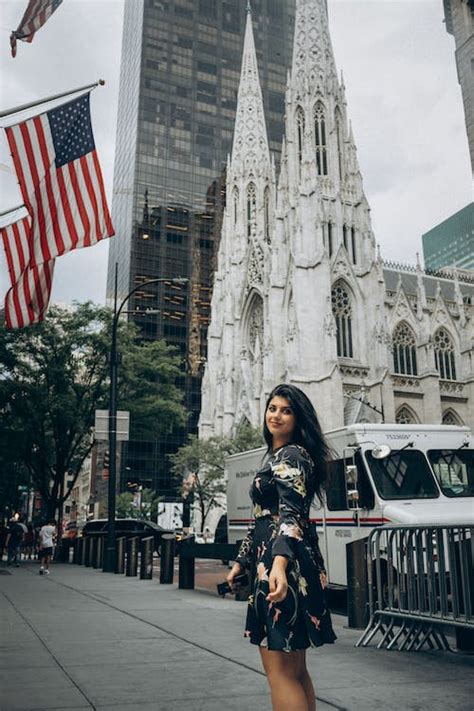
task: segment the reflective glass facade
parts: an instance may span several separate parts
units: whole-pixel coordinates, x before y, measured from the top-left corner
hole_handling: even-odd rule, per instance
[[[246,0],[135,0],[125,3],[125,14],[112,216],[117,235],[110,243],[108,297],[112,298],[115,266],[117,262],[119,296],[124,296],[138,284],[152,278],[186,276],[191,284],[185,289],[160,284],[137,292],[130,302],[130,317],[140,326],[144,338],[164,338],[179,349],[184,361],[181,385],[185,393],[185,405],[191,414],[186,428],[155,442],[129,441],[121,479],[133,478],[167,496],[175,494],[176,484],[170,476],[167,455],[182,443],[188,432],[196,432],[200,406],[200,387],[210,314],[210,296],[225,197],[225,166],[231,149],[246,16]],[[252,15],[270,146],[278,165],[284,126],[284,92],[291,59],[294,19],[294,0],[252,0]],[[139,313],[147,308],[159,312],[146,316]]]

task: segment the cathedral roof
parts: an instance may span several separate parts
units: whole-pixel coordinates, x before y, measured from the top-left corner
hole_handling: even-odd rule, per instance
[[[262,93],[259,78],[258,67],[252,25],[252,15],[248,8],[243,51],[240,82],[239,86],[231,164],[235,171],[239,163],[243,166],[254,163],[258,165],[263,160],[270,162],[270,158],[265,121]]]
[[[295,30],[293,50],[292,73],[293,82],[302,82],[306,79],[313,86],[329,78],[337,80],[337,75],[330,37],[328,24],[326,0],[297,0],[296,5]]]
[[[415,270],[409,272],[402,269],[384,267],[383,271],[385,284],[387,291],[397,292],[399,278],[401,278],[402,285],[406,294],[417,295],[417,274]],[[422,273],[423,286],[428,299],[435,299],[438,285],[439,284],[443,298],[447,301],[455,302],[455,282],[453,278],[450,278]],[[474,302],[474,272],[472,282],[459,281],[460,290],[463,296],[470,297],[471,301]]]

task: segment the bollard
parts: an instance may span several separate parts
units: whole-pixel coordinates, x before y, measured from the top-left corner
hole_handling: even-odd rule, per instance
[[[369,597],[369,591],[367,569],[367,538],[362,538],[346,544],[347,583],[348,581],[347,594],[348,628],[363,628],[367,625],[369,617],[369,611],[368,607]]]
[[[74,544],[73,564],[82,565],[82,558],[84,539],[79,537],[75,539]]]
[[[91,536],[89,535],[85,537],[84,542],[84,563],[83,563],[86,567],[90,567],[91,563]]]
[[[179,572],[179,589],[194,589],[195,585],[195,557],[186,557],[183,553],[185,550],[187,545],[195,543],[194,535],[190,535],[180,541]]]
[[[123,574],[125,570],[125,557],[126,549],[125,551],[126,537],[118,537],[116,539],[115,560],[114,573],[119,574]]]
[[[162,537],[161,550],[160,573],[160,584],[172,584],[174,576],[175,537],[175,534],[164,534]]]
[[[103,566],[105,541],[105,537],[102,533],[97,536],[96,553],[96,558],[95,562],[96,562],[95,568],[102,568]]]
[[[132,537],[127,539],[126,544],[127,557],[126,564],[126,569],[125,574],[129,577],[133,577],[137,575],[138,565],[138,537]]]
[[[154,537],[143,538],[140,542],[140,579],[153,579],[153,559]]]
[[[91,543],[90,564],[95,570],[98,566],[97,562],[98,558],[98,546],[99,536],[96,534],[91,534]]]

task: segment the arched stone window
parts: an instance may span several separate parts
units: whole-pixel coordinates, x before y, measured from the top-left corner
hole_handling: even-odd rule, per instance
[[[342,357],[353,358],[352,328],[352,317],[351,298],[348,290],[343,282],[337,282],[331,290],[332,309],[336,324],[337,350],[338,357]]]
[[[354,226],[352,226],[350,230],[351,234],[352,261],[355,266],[357,264],[356,243],[356,232]]]
[[[239,193],[238,188],[234,186],[233,195],[233,217],[234,227],[237,223],[238,215]]]
[[[247,190],[247,234],[250,239],[252,232],[253,226],[256,226],[256,191],[254,183],[249,183]]]
[[[443,413],[442,422],[443,425],[449,425],[462,426],[463,424],[461,419],[454,410],[448,409]]]
[[[327,156],[326,127],[324,107],[320,101],[315,105],[314,114],[315,148],[316,152],[316,162],[318,175],[328,175]]]
[[[339,108],[336,108],[335,115],[335,121],[336,133],[337,145],[338,163],[339,177],[342,181],[343,177],[343,138],[342,117]]]
[[[328,247],[328,251],[329,257],[331,257],[333,253],[333,226],[331,221],[328,221],[327,227]]]
[[[348,228],[346,224],[343,224],[342,232],[343,234],[343,245],[349,255],[348,238]]]
[[[413,411],[407,405],[403,405],[396,411],[396,424],[417,424],[417,419]]]
[[[412,330],[406,322],[402,322],[394,329],[392,340],[392,346],[394,370],[395,373],[411,375],[417,375],[416,339]]]
[[[434,344],[435,366],[439,374],[441,379],[450,380],[456,380],[456,373],[453,341],[446,329],[440,328],[435,334],[433,340]]]
[[[298,165],[301,165],[303,153],[304,140],[305,122],[305,117],[304,112],[301,106],[298,106],[296,110],[297,141],[298,157]]]
[[[264,189],[264,238],[267,243],[271,243],[270,230],[270,190],[268,186]]]

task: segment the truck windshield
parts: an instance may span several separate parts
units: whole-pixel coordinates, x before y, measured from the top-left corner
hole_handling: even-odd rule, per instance
[[[432,450],[428,451],[428,458],[433,468],[441,488],[444,494],[449,497],[459,497],[474,496],[474,450],[462,449],[452,450],[446,449],[444,450]]]
[[[403,499],[436,498],[439,494],[434,478],[423,453],[416,450],[392,450],[391,454],[384,459],[374,459],[370,451],[365,452],[368,464],[374,480],[375,485],[380,496],[384,499]]]

